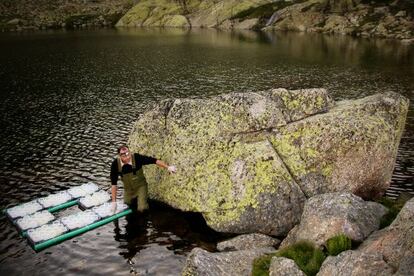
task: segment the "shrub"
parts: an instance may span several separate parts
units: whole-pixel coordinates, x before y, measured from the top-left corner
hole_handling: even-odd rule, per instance
[[[334,256],[335,256],[344,251],[349,250],[352,248],[352,242],[350,238],[343,234],[339,234],[339,235],[333,237],[327,240],[326,244],[326,248],[328,252],[329,255]]]

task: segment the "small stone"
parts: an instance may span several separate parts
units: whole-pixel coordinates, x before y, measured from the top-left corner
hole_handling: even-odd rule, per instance
[[[257,248],[270,247],[276,247],[280,242],[279,240],[263,234],[258,234],[254,233],[254,234],[241,235],[231,239],[218,243],[217,250],[222,251],[241,250]]]
[[[272,257],[269,272],[269,276],[304,276],[306,275],[297,265],[293,260],[283,257]]]

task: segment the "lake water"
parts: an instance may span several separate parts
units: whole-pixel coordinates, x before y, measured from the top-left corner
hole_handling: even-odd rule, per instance
[[[411,100],[406,128],[400,147],[389,196],[393,197],[402,191],[414,192],[414,46],[403,45],[396,41],[357,39],[349,37],[290,33],[267,34],[250,32],[228,32],[212,30],[147,30],[143,29],[111,30],[98,31],[18,33],[0,35],[0,115],[1,166],[0,173],[1,209],[90,181],[109,191],[109,167],[118,145],[126,141],[133,122],[150,104],[169,97],[204,97],[235,91],[255,91],[281,87],[292,89],[316,87],[326,87],[336,99],[357,98],[376,93],[391,90],[401,93]],[[118,229],[111,223],[38,253],[34,252],[4,216],[0,219],[0,271],[3,276],[7,271],[14,275],[55,273],[88,275],[99,274],[124,275],[128,274],[177,275],[188,253],[196,246],[212,250],[216,241],[224,238],[207,228],[197,214],[184,214],[154,203],[148,217],[132,224],[121,218]]]

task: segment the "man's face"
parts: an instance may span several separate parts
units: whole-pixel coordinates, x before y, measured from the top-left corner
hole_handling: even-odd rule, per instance
[[[123,148],[121,149],[119,154],[121,159],[123,163],[129,163],[131,159],[131,155],[128,148]]]

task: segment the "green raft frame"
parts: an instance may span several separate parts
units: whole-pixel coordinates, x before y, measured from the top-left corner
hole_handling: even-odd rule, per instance
[[[33,243],[29,238],[28,242],[35,251],[38,252],[42,250],[52,246],[60,243],[71,238],[79,235],[89,231],[106,224],[120,218],[132,213],[132,210],[128,208],[121,212],[108,217],[102,219],[93,223],[78,229],[73,230],[51,239],[38,243]],[[52,213],[59,211],[78,204],[78,199],[72,200],[56,206],[46,209],[47,210]],[[27,236],[27,231],[23,231],[25,232],[20,232],[22,237],[28,238]],[[7,210],[2,210],[1,213],[5,214]],[[13,223],[13,221],[9,216],[9,218]]]
[[[71,238],[86,232],[94,229],[122,217],[132,213],[132,209],[127,209],[125,210],[112,216],[103,219],[91,224],[86,226],[66,233],[56,237],[40,243],[34,244],[32,244],[32,248],[37,252],[38,252],[49,247],[57,244]]]

